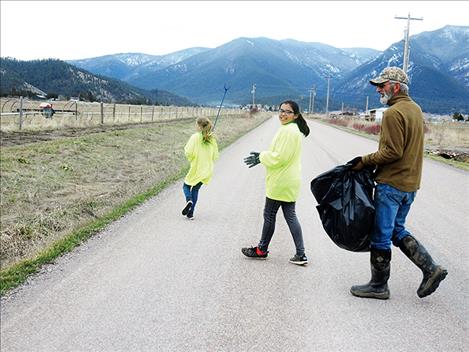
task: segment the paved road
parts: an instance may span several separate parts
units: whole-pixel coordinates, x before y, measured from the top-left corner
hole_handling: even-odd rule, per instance
[[[212,184],[202,188],[195,221],[190,221],[179,215],[184,202],[180,183],[174,185],[79,248],[75,252],[60,259],[2,302],[1,351],[308,351],[468,351],[468,217],[469,182],[468,173],[425,159],[423,185],[411,212],[408,225],[436,258],[448,268],[449,275],[436,293],[420,300],[415,293],[422,277],[417,268],[398,250],[394,250],[390,283],[391,299],[386,301],[359,299],[350,295],[349,286],[369,280],[369,258],[367,253],[351,253],[338,248],[325,235],[314,207],[315,202],[309,190],[309,181],[318,174],[361,154],[375,151],[376,142],[310,121],[312,133],[305,141],[303,162],[304,182],[301,196],[297,203],[297,212],[303,228],[310,265],[305,268],[292,265],[287,262],[294,252],[294,246],[284,220],[280,216],[267,261],[252,261],[241,255],[240,247],[257,243],[262,224],[264,169],[258,166],[248,170],[241,159],[251,151],[266,149],[278,125],[277,119],[273,118],[222,152]]]

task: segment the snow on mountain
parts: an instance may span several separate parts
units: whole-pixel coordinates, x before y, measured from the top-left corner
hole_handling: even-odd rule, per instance
[[[214,101],[219,94],[219,87],[228,81],[233,86],[226,101],[239,102],[250,100],[249,89],[254,82],[257,86],[256,96],[260,99],[282,95],[299,96],[309,95],[309,87],[316,86],[318,103],[326,93],[327,77],[331,77],[331,108],[343,101],[361,105],[367,95],[377,101],[376,95],[368,80],[377,75],[387,66],[402,66],[404,43],[403,39],[382,52],[365,48],[336,48],[326,44],[301,42],[292,39],[274,40],[267,38],[239,38],[215,48],[192,48],[161,56],[154,56],[142,54],[119,54],[113,57],[75,61],[89,71],[120,79],[144,89],[165,89],[190,98],[202,104]],[[469,26],[447,26],[435,31],[425,32],[410,37],[410,54],[408,71],[412,93],[430,109],[468,109],[469,67]]]

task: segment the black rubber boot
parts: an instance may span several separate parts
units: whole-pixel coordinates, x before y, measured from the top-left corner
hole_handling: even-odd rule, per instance
[[[390,272],[391,250],[387,250],[371,249],[370,257],[371,271],[371,279],[369,284],[352,286],[350,292],[355,296],[360,297],[382,299],[388,299],[390,296],[390,292],[388,288],[387,282],[390,276]]]
[[[417,291],[417,295],[422,298],[431,294],[437,289],[441,281],[444,280],[447,275],[447,270],[441,266],[436,264],[421,243],[420,243],[413,237],[410,235],[403,238],[399,243],[399,247],[406,256],[418,267],[422,270],[423,275],[423,279]]]

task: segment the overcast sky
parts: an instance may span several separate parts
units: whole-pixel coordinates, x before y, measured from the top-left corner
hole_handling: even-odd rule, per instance
[[[383,50],[403,38],[407,20],[397,20],[394,16],[423,18],[423,21],[410,21],[410,35],[436,30],[448,25],[460,25],[469,26],[469,1],[221,1],[9,1],[1,0],[1,56],[8,56],[23,60],[54,58],[66,60],[87,58],[119,53],[137,52],[155,55],[161,55],[193,47],[203,47],[214,48],[240,37],[265,37],[279,40],[288,38],[306,42],[319,42],[341,48],[352,47],[364,47]]]

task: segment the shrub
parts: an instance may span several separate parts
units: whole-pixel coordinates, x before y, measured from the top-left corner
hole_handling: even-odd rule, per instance
[[[372,125],[370,125],[366,126],[364,130],[365,132],[370,134],[377,135],[380,133],[380,125],[376,124]]]
[[[359,131],[363,131],[365,127],[365,124],[361,123],[353,123],[352,128]]]
[[[328,123],[335,125],[346,127],[348,127],[349,121],[344,119],[330,119],[329,118]]]
[[[359,131],[370,134],[376,135],[380,133],[380,125],[375,123],[376,124],[368,124],[356,122],[352,124],[352,128]]]
[[[455,112],[453,115],[453,120],[460,121],[464,121],[464,118],[462,114],[458,112]]]

